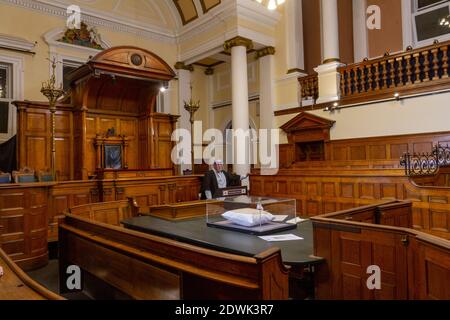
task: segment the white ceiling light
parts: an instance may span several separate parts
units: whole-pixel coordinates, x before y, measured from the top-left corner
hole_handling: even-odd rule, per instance
[[[448,26],[450,29],[450,15],[449,15],[445,18],[441,19],[440,24],[442,26]]]
[[[261,4],[266,6],[269,10],[273,10],[277,9],[278,5],[285,3],[285,0],[253,0]]]
[[[274,0],[269,0],[268,6],[267,6],[269,10],[275,10],[277,7],[276,1]]]

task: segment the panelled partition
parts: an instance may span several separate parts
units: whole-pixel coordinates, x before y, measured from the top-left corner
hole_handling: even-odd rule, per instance
[[[48,260],[48,241],[58,241],[58,222],[65,210],[71,207],[86,204],[122,200],[128,197],[134,197],[142,210],[146,210],[149,206],[197,200],[200,187],[200,176],[177,176],[140,178],[137,173],[134,178],[125,178],[105,180],[53,182],[49,183],[14,184],[0,185],[0,243],[3,250],[21,267],[28,270],[38,268],[46,264]]]

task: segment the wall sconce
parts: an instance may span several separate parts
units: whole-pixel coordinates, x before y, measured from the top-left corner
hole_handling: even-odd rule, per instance
[[[160,92],[164,93],[169,87],[169,85],[168,81],[164,81],[164,83],[163,81],[160,88]]]
[[[334,102],[333,105],[328,106],[322,111],[332,112],[336,110],[341,109],[339,108],[339,104],[338,102]]]

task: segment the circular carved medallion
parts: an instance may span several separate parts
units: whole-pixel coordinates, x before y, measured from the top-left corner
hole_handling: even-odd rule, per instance
[[[138,54],[134,54],[131,56],[131,60],[132,64],[136,66],[140,66],[141,65],[143,61],[142,57]]]

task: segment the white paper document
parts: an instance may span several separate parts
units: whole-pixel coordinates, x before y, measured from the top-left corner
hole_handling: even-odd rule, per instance
[[[303,240],[305,239],[292,234],[287,234],[285,235],[266,236],[260,236],[259,238],[269,242],[275,242],[290,241]]]
[[[271,221],[278,222],[283,222],[287,217],[288,219],[288,215],[274,215],[274,219]]]
[[[298,224],[308,220],[309,219],[302,219],[298,217],[295,218],[288,221],[286,222],[289,224]]]

